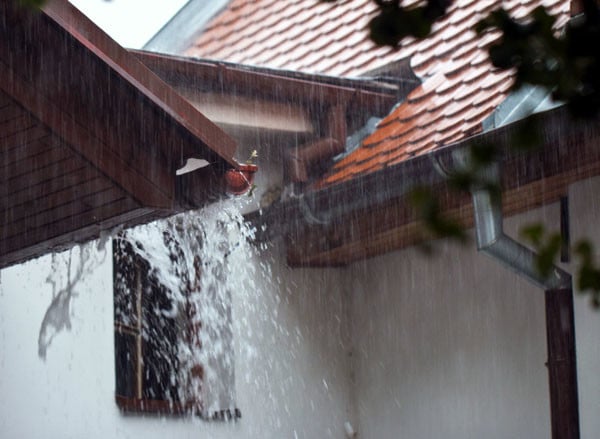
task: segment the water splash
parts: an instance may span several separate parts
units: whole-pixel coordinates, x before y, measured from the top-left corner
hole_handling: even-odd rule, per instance
[[[120,240],[130,245],[134,252],[148,262],[147,268],[150,276],[163,286],[170,303],[168,307],[157,308],[153,311],[158,319],[176,319],[179,333],[175,358],[163,358],[167,368],[174,370],[170,377],[171,383],[177,383],[177,395],[169,396],[175,401],[185,402],[202,401],[201,407],[188,404],[192,411],[201,410],[204,417],[220,417],[224,413],[236,413],[232,303],[232,292],[244,288],[243,284],[253,273],[253,266],[250,260],[255,250],[249,243],[254,239],[255,230],[244,222],[239,205],[243,201],[230,199],[212,205],[199,211],[182,214],[167,219],[131,229],[120,234]],[[144,333],[144,338],[158,344],[165,339],[158,331],[147,327]]]

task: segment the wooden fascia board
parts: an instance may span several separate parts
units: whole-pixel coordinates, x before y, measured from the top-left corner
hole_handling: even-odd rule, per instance
[[[225,167],[238,165],[231,155],[224,157],[216,152],[217,147],[224,146],[227,154],[231,154],[236,145],[232,139],[203,116],[167,85],[69,5],[61,1],[52,1],[45,6],[53,15],[22,9],[13,2],[0,4],[0,10],[7,25],[2,28],[4,36],[0,42],[0,87],[61,138],[75,151],[126,191],[143,206],[165,209],[177,209],[175,170],[189,157],[203,157],[211,162],[216,173],[222,173]],[[119,115],[130,128],[128,135],[121,135],[121,127],[106,124],[106,102],[110,102],[109,111],[114,122]],[[63,17],[62,12],[76,25],[85,25],[85,38],[78,29],[55,22]],[[92,36],[114,52],[111,58],[88,38]],[[75,85],[72,90],[58,84],[64,72]],[[178,119],[174,119],[171,105],[182,104]],[[194,124],[195,133],[180,124],[179,119]],[[88,94],[90,89],[99,91],[86,101],[81,90]],[[134,66],[131,72],[122,70],[120,62],[131,68],[130,61]],[[204,142],[207,136],[214,137],[209,148]],[[143,148],[148,146],[151,141],[152,155]],[[39,80],[49,74],[55,80]],[[84,104],[86,111],[77,111]],[[197,137],[198,132],[204,136],[204,140]],[[153,93],[153,88],[163,93]],[[164,96],[167,102],[159,101]]]
[[[198,87],[203,87],[205,91],[215,91],[240,94],[268,100],[295,102],[302,105],[331,104],[342,102],[358,101],[367,108],[389,110],[399,99],[397,92],[390,90],[377,90],[373,87],[367,88],[366,81],[353,83],[346,79],[343,85],[321,82],[317,78],[311,79],[309,74],[306,78],[291,77],[255,69],[223,63],[217,63],[139,51],[131,51],[135,56],[164,80],[172,85]]]
[[[51,18],[83,45],[152,102],[186,130],[217,154],[220,158],[233,166],[238,165],[234,158],[236,148],[236,142],[218,127],[200,113],[189,103],[175,92],[148,68],[113,40],[66,0],[47,0],[43,9],[45,14]]]
[[[356,213],[320,229],[316,227],[307,227],[288,234],[288,264],[293,267],[306,266],[312,267],[343,266],[353,262],[422,243],[437,238],[425,229],[406,198],[399,198],[377,208]],[[503,192],[503,211],[506,216],[517,214],[529,209],[556,202],[567,193],[569,185],[583,178],[600,175],[600,162],[577,172],[568,172],[513,188]],[[470,196],[466,193],[458,194],[450,190],[445,185],[436,187],[441,210],[445,216],[459,222],[464,228],[473,227],[473,210]]]
[[[597,120],[577,121],[570,119],[565,107],[534,116],[538,126],[546,127],[542,132],[544,147],[536,151],[515,153],[509,146],[524,120],[441,149],[428,156],[422,156],[391,168],[315,192],[299,201],[293,199],[264,214],[266,223],[287,222],[287,228],[280,231],[288,236],[288,257],[291,266],[312,266],[343,265],[364,258],[409,246],[433,238],[425,233],[404,195],[415,184],[425,184],[434,189],[439,196],[443,211],[468,227],[472,225],[472,208],[469,194],[451,192],[433,167],[434,160],[450,163],[452,151],[486,140],[500,146],[502,153],[502,178],[504,209],[506,214],[511,215],[545,204],[554,202],[567,193],[568,186],[574,182],[600,174],[600,125]],[[308,224],[303,218],[308,205],[312,218],[322,219],[323,224]],[[356,206],[356,201],[367,193],[371,194],[362,205]],[[392,194],[386,197],[377,197],[378,192]]]

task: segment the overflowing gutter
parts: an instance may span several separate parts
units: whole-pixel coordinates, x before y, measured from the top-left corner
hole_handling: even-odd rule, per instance
[[[514,190],[547,178],[564,176],[557,184],[563,184],[596,175],[600,175],[600,152],[594,145],[600,137],[600,125],[597,120],[587,121],[573,120],[564,106],[531,116],[530,120],[523,120],[486,132],[407,160],[397,165],[344,181],[339,184],[305,191],[274,204],[264,211],[251,214],[247,217],[258,224],[266,226],[260,239],[268,239],[278,235],[294,234],[301,228],[317,223],[321,225],[332,224],[341,218],[404,198],[415,187],[426,186],[444,195],[449,191],[446,180],[436,169],[436,163],[452,164],[456,150],[466,150],[470,145],[483,142],[492,143],[498,147],[501,185],[504,191]],[[529,123],[544,127],[541,140],[544,147],[528,152],[514,150],[511,146],[515,135]],[[557,195],[548,193],[551,199],[540,202],[557,201]],[[463,198],[469,205],[466,193]],[[407,222],[416,218],[406,218]]]

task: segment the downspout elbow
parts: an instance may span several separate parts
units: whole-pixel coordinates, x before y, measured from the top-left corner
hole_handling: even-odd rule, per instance
[[[483,189],[473,189],[472,194],[476,234],[478,250],[500,261],[511,270],[523,276],[536,285],[546,290],[567,288],[571,287],[571,275],[555,265],[548,276],[542,276],[536,266],[537,254],[533,251],[504,234],[501,202],[491,194],[489,190]]]

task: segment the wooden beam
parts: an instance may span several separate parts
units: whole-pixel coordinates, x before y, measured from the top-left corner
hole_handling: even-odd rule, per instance
[[[575,331],[573,301],[573,291],[570,289],[546,290],[545,298],[548,359],[547,363],[549,379],[552,439],[579,439],[580,435],[579,426],[579,409],[575,341]]]
[[[358,80],[344,79],[290,72],[278,72],[266,69],[252,69],[246,66],[237,66],[220,62],[216,63],[141,51],[130,52],[164,80],[174,86],[188,86],[204,92],[225,91],[232,94],[283,102],[295,102],[302,105],[318,102],[323,105],[349,101],[353,99],[359,101],[362,107],[387,112],[399,99],[397,90],[368,80]]]
[[[66,0],[48,0],[43,7],[44,13],[61,26],[75,39],[93,53],[94,57],[110,67],[118,76],[122,78],[137,91],[150,100],[156,108],[168,115],[169,119],[190,134],[191,148],[190,153],[202,153],[199,141],[194,145],[193,138],[198,139],[224,161],[235,167],[237,163],[232,159],[236,149],[236,142],[200,113],[190,104],[176,93],[134,56],[117,44],[113,40]]]

